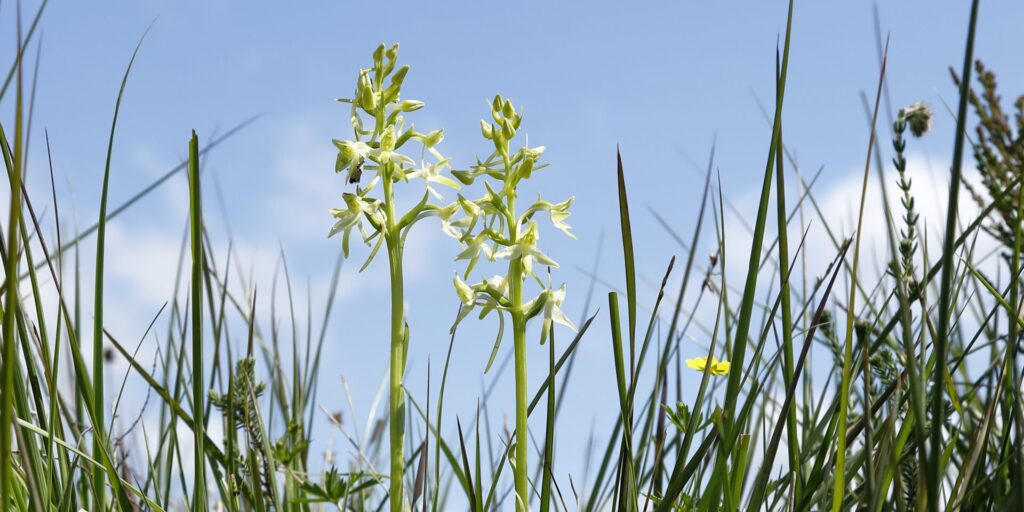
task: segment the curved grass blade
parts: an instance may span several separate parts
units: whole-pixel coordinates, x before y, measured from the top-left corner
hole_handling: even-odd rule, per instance
[[[852,378],[854,322],[860,252],[867,187],[876,136],[876,126],[886,71],[888,43],[882,60],[872,118],[866,159],[863,174],[857,225],[853,249],[853,260],[850,276],[850,291],[846,311],[846,331],[844,345],[842,375],[840,386],[840,406],[838,420],[837,448],[832,507],[833,512],[838,512],[841,508],[846,495],[845,467],[847,440],[846,441],[850,382]]]
[[[94,415],[98,421],[93,434],[94,442],[93,457],[99,459],[102,449],[99,445],[107,442],[107,436],[104,425],[105,421],[104,410],[105,395],[104,387],[103,328],[105,238],[108,194],[113,149],[117,122],[126,86],[132,67],[151,24],[140,38],[134,50],[124,73],[116,100],[108,141],[102,184],[97,235],[94,305],[93,351],[93,379]],[[93,506],[96,511],[105,508],[105,492],[104,475],[100,472],[94,472],[93,487]]]

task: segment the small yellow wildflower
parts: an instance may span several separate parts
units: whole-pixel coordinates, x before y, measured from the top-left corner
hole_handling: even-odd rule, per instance
[[[718,376],[729,374],[730,366],[730,362],[726,361],[720,361],[713,357],[709,373]],[[707,364],[707,358],[701,357],[686,360],[687,365],[691,368],[700,371],[704,371]]]

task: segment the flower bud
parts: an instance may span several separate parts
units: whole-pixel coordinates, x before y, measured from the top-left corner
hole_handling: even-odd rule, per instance
[[[393,84],[383,90],[379,95],[377,100],[378,104],[382,103],[387,104],[393,103],[397,101],[400,95],[400,86]]]
[[[459,180],[462,184],[467,185],[472,185],[475,179],[476,175],[473,171],[456,170],[452,170],[451,172],[454,177]]]
[[[376,108],[376,98],[374,93],[372,84],[369,78],[368,73],[364,72],[360,76],[357,88],[357,100],[360,107],[369,112]]]
[[[483,120],[480,120],[481,128],[483,137],[489,140],[493,139],[493,126]]]
[[[492,113],[496,113],[501,111],[503,106],[503,102],[502,98],[500,94],[497,94],[492,102]]]
[[[514,138],[516,131],[511,122],[506,118],[501,121],[503,135],[506,140]]]
[[[421,101],[413,100],[403,100],[398,104],[398,109],[403,112],[411,112],[419,109],[423,107],[425,104]]]
[[[401,86],[409,70],[409,65],[403,65],[398,71],[393,74],[391,78],[391,84]]]
[[[516,113],[513,105],[510,100],[505,100],[502,110],[504,117],[509,118],[513,118]]]
[[[375,66],[379,69],[381,69],[383,65],[383,57],[385,50],[385,45],[382,43],[378,45],[378,46],[373,53],[373,58]]]
[[[381,76],[386,76],[391,74],[394,69],[396,62],[398,49],[398,45],[397,43],[393,45],[385,52],[386,60],[381,71]]]

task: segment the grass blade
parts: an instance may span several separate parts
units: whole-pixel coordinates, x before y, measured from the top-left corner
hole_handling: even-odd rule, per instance
[[[189,210],[192,263],[191,283],[192,331],[192,401],[194,424],[194,483],[193,506],[195,510],[208,510],[205,479],[206,473],[205,430],[204,404],[206,393],[204,382],[203,347],[203,291],[204,259],[202,237],[202,217],[198,138],[193,130],[189,143]]]
[[[962,176],[962,164],[967,117],[968,98],[970,90],[970,77],[973,57],[975,34],[979,4],[979,0],[972,0],[960,86],[956,128],[946,215],[946,223],[941,264],[942,272],[939,285],[938,324],[934,347],[936,368],[945,368],[948,348],[953,276],[954,241],[956,232],[959,192]],[[929,510],[937,512],[939,505],[940,469],[938,465],[943,443],[941,428],[932,427],[929,460],[926,470]],[[943,394],[945,374],[941,371],[935,371],[931,402],[931,425],[944,425],[945,407]]]
[[[869,141],[863,175],[857,226],[853,249],[853,260],[851,271],[850,293],[846,309],[846,331],[844,344],[842,376],[840,392],[840,404],[838,430],[838,440],[832,508],[833,512],[839,511],[846,496],[845,467],[847,439],[846,441],[850,382],[852,375],[853,356],[852,349],[854,326],[855,305],[857,296],[857,281],[859,265],[861,236],[863,232],[863,222],[868,180],[874,149],[877,119],[885,77],[888,43],[882,60],[870,130]]]

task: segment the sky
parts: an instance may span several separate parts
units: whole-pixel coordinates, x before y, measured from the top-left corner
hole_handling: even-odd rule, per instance
[[[203,144],[256,114],[261,117],[211,152],[204,162],[207,223],[221,262],[229,241],[267,299],[259,307],[267,313],[278,257],[286,256],[300,318],[306,318],[308,286],[313,318],[321,317],[341,239],[326,237],[333,222],[328,212],[349,188],[333,170],[335,152],[330,139],[351,137],[347,108],[333,99],[351,94],[359,68],[369,67],[371,51],[380,43],[401,43],[400,62],[412,66],[404,87],[404,97],[425,101],[427,107],[407,116],[420,130],[445,129],[442,150],[459,168],[490,152],[477,124],[497,92],[524,108],[524,128],[532,145],[545,145],[547,167],[527,189],[553,201],[575,196],[571,222],[577,240],[547,228],[541,246],[561,264],[552,279],[569,285],[565,308],[572,318],[582,318],[595,260],[599,278],[589,311],[605,310],[607,290],[624,286],[615,181],[615,146],[621,148],[632,209],[642,305],[650,306],[670,257],[686,255],[648,211],[653,208],[680,233],[691,233],[701,198],[704,171],[712,145],[724,195],[736,206],[725,226],[733,234],[731,264],[736,276],[750,244],[741,219],[753,219],[771,130],[760,107],[773,108],[775,52],[785,30],[786,3],[772,2],[519,2],[276,2],[50,2],[28,61],[40,60],[30,155],[29,192],[41,202],[49,195],[43,132],[49,135],[60,198],[75,208],[61,210],[63,228],[90,225],[97,216],[102,172],[117,89],[135,45],[146,32],[128,82],[115,135],[110,188],[111,205],[119,204],[182,161],[193,128]],[[822,169],[815,190],[823,207],[848,236],[869,139],[862,94],[874,95],[880,63],[871,2],[796,2],[784,118],[784,137],[806,177]],[[877,5],[882,38],[889,38],[887,80],[890,97],[880,116],[881,146],[887,151],[889,110],[920,100],[936,111],[933,133],[910,144],[911,171],[929,229],[944,222],[941,211],[952,148],[956,91],[947,68],[961,68],[969,7],[967,2],[905,1]],[[108,227],[107,316],[111,333],[135,341],[171,294],[189,205],[185,175],[178,174]],[[356,271],[368,250],[356,245],[344,268],[324,350],[318,404],[365,422],[387,370],[388,269],[382,257],[361,274]],[[408,382],[418,400],[423,401],[429,359],[433,383],[438,381],[457,300],[451,282],[457,246],[429,222],[409,236],[406,292],[412,336]],[[614,421],[612,363],[606,316],[602,312],[582,342],[560,429],[559,470],[579,474],[590,429],[606,431]],[[1015,45],[1007,44],[1024,15],[1024,3],[998,0],[981,5],[975,54],[997,72],[1005,98],[1024,90],[1024,71]],[[447,398],[448,420],[473,415],[496,325],[469,319],[456,339]],[[15,49],[15,3],[0,3],[0,62],[11,62]],[[821,227],[812,225],[807,248],[814,274],[822,271],[833,254]],[[512,412],[511,373],[501,374],[490,403],[493,422]],[[546,365],[546,347],[530,345],[531,383],[534,390]],[[698,356],[708,337],[694,328],[683,347],[685,358]],[[10,95],[0,105],[4,125],[13,118]],[[868,211],[876,228],[882,224],[877,201]],[[711,235],[703,236],[698,255],[714,249]],[[158,338],[144,340],[142,354],[153,354]],[[349,411],[342,378],[351,392],[355,413]],[[557,337],[561,347],[572,333],[563,329]],[[277,311],[287,303],[279,284]],[[34,12],[37,3],[24,1],[23,11]],[[507,339],[498,361],[512,348]],[[314,436],[331,435],[320,425]]]

